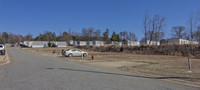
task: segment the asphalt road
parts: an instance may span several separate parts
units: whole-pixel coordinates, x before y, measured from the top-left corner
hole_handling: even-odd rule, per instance
[[[28,53],[13,47],[8,47],[7,49],[10,53],[13,59],[13,63],[8,65],[2,66],[0,68],[0,90],[199,90],[199,88],[196,88],[177,84],[168,82],[166,81],[160,80],[160,78],[150,78],[137,76],[133,76],[121,73],[115,71],[111,71],[97,68],[92,66],[83,65],[72,62],[57,59]]]

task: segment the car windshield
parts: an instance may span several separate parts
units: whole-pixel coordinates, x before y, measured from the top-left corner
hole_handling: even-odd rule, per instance
[[[1,48],[4,46],[0,45]]]

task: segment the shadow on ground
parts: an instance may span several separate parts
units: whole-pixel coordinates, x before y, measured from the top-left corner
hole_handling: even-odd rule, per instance
[[[103,74],[116,75],[120,76],[133,77],[145,78],[154,79],[200,79],[200,78],[196,78],[182,77],[161,77],[163,76],[159,77],[155,77],[147,76],[133,75],[123,74],[116,73],[104,72],[96,71],[82,70],[75,69],[65,68],[46,68],[44,69],[53,70],[65,70],[69,71],[84,72],[92,73]]]
[[[64,56],[57,56],[55,57],[62,58],[67,58]]]

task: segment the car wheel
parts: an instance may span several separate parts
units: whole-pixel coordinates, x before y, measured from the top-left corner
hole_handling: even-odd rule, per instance
[[[71,57],[74,55],[70,54],[67,56]]]
[[[88,55],[84,53],[83,56],[84,57],[86,57]]]

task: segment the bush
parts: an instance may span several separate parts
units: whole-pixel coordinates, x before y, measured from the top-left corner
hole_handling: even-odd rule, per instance
[[[57,45],[53,43],[52,44],[51,48],[52,47],[57,47]]]
[[[51,47],[51,42],[49,41],[48,43],[48,47]]]
[[[58,46],[54,43],[51,43],[49,40],[48,45],[48,47],[56,47]]]

